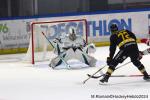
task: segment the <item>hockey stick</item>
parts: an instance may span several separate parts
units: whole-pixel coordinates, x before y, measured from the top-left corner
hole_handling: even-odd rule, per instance
[[[145,75],[113,75],[110,77],[140,77]],[[148,76],[150,76],[149,74]]]
[[[107,66],[108,65],[104,65],[104,66],[91,75],[91,77],[88,77],[87,79],[83,81],[83,85],[84,84],[91,78],[92,78],[92,76],[93,76],[103,69],[103,68]]]
[[[69,69],[70,69],[70,65],[64,60],[62,56],[58,55],[60,58],[64,63],[67,67]],[[51,45],[53,48],[56,48],[46,36],[43,31],[42,33],[43,35],[46,39]]]
[[[112,75],[109,77],[140,77],[145,75]],[[99,78],[105,74],[98,76],[92,76],[88,74],[88,76],[95,79]],[[150,75],[149,74],[149,76],[150,76]]]
[[[95,78],[96,79],[101,77],[105,75],[106,74],[99,75],[101,76],[96,76],[88,74],[87,75],[88,77]],[[130,61],[116,68],[115,70],[120,68],[132,62]]]

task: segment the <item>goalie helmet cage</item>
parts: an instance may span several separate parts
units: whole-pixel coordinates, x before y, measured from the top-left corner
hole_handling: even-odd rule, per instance
[[[51,26],[60,24],[64,23],[62,24],[73,23],[78,23],[76,24],[82,23],[81,26],[79,24],[78,28],[82,26],[82,32],[84,33],[82,33],[84,40],[85,38],[86,43],[88,43],[88,35],[87,20],[85,19],[79,19],[75,20],[66,20],[52,21],[38,22],[40,21],[36,22],[33,22],[31,25],[31,34],[29,46],[27,53],[30,52],[28,55],[29,57],[29,55],[31,56],[30,60],[32,61],[29,61],[33,64],[35,64],[36,61],[41,61],[45,60],[43,58],[45,58],[44,56],[46,56],[46,53],[45,53],[47,49],[47,46],[48,44],[50,47],[50,45],[43,35],[42,34],[43,31],[46,35],[48,37],[47,35],[52,33],[54,32],[47,32],[52,30],[46,30],[46,31],[41,29],[41,26],[45,26],[43,25],[47,26],[48,29],[50,25],[53,25]],[[44,51],[41,50],[41,52],[43,52],[42,56],[43,55],[42,57],[40,55],[40,54],[37,55],[38,57],[35,57],[35,49],[37,49],[37,43],[34,42],[38,41],[40,43],[39,41],[41,41],[43,45],[47,45],[46,46],[42,47],[43,49],[44,47]],[[50,59],[51,54],[48,54],[49,58],[46,60]],[[36,38],[34,37],[37,37],[35,36],[39,35],[37,41]],[[40,58],[40,56],[42,59],[43,60],[38,60],[38,58]],[[63,34],[67,34],[65,31]],[[60,35],[62,35],[61,33]],[[68,31],[69,33],[69,30]]]

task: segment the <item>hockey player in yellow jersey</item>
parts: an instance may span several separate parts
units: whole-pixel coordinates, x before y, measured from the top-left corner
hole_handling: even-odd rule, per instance
[[[136,36],[131,31],[125,30],[124,29],[119,31],[118,28],[119,27],[115,24],[112,24],[110,27],[111,34],[110,39],[110,45],[109,52],[110,50],[109,57],[107,57],[107,65],[109,66],[106,73],[100,81],[100,82],[105,83],[103,82],[108,82],[108,80],[111,75],[114,71],[116,67],[119,63],[121,63],[128,57],[130,57],[131,61],[138,69],[144,76],[143,79],[146,80],[150,80],[150,78],[148,74],[145,69],[144,65],[140,62],[140,58],[139,51],[136,40]],[[116,49],[117,45],[118,46],[120,50],[119,51],[115,56],[114,56]]]

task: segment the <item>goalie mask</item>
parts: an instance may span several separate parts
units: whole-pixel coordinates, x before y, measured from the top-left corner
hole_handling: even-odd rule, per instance
[[[75,29],[71,28],[69,34],[69,39],[73,41],[76,40],[77,36],[76,38],[76,34]]]

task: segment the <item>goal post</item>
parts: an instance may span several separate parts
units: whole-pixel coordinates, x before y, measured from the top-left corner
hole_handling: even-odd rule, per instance
[[[61,36],[62,37],[69,33],[69,29],[73,27],[74,29],[75,27],[76,34],[83,36],[84,40],[85,38],[86,43],[88,43],[88,30],[87,23],[86,19],[78,19],[74,20],[69,20],[45,21],[32,22],[31,27],[31,32],[30,41],[28,49],[26,56],[26,60],[29,60],[30,63],[35,64],[36,61],[42,61],[49,60],[53,54],[52,52],[53,48],[48,42],[46,38],[43,36],[42,32],[44,33],[47,38],[51,41],[57,37],[57,38]]]

